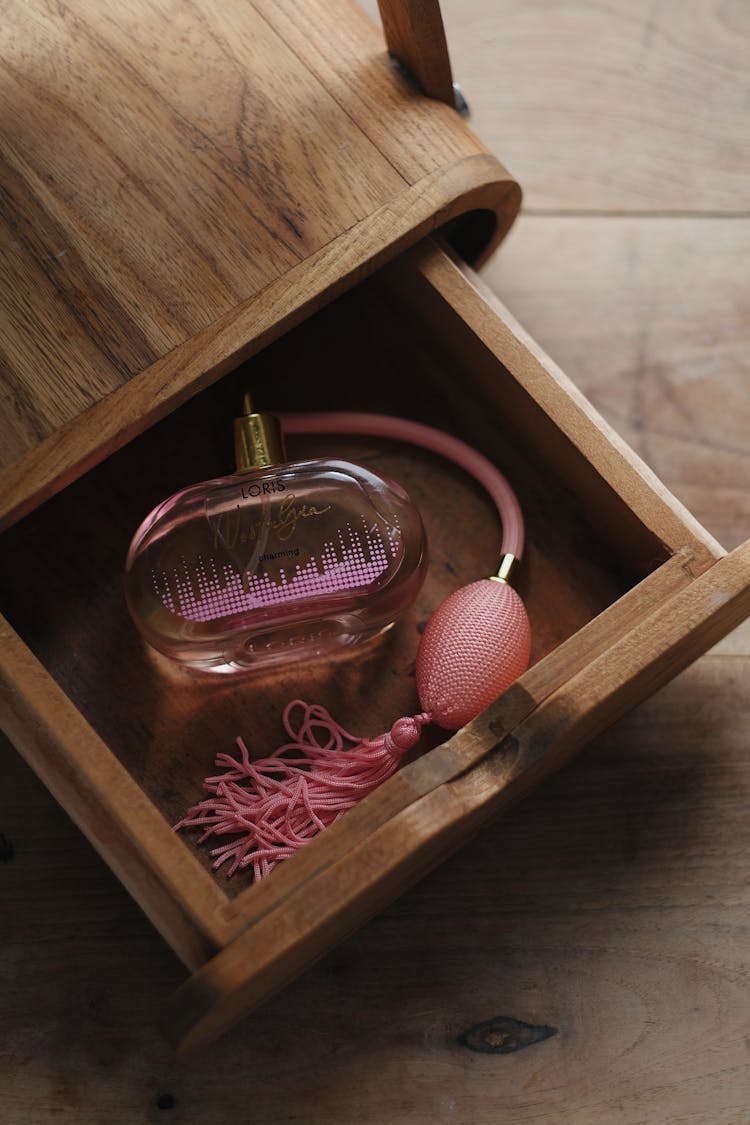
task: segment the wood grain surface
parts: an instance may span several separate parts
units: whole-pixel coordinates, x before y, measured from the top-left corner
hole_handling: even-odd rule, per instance
[[[507,229],[520,200],[507,175],[448,106],[418,96],[388,60],[381,34],[350,0],[306,0],[303,17],[281,5],[127,0],[114,10],[97,4],[9,1],[4,10],[0,91],[2,294],[0,489],[5,519],[61,487],[159,416],[167,379],[173,405],[238,363],[238,352],[261,348],[269,320],[280,330],[353,280],[354,273],[474,207],[498,214],[497,225],[484,214],[472,239],[477,253]],[[176,362],[181,378],[162,368]],[[382,127],[392,113],[394,128]]]
[[[442,8],[454,74],[472,109],[471,125],[522,182],[528,211],[717,214],[748,217],[747,130],[742,127],[750,86],[750,14],[745,0],[688,0],[643,0],[552,4],[547,0],[443,0]]]
[[[531,332],[626,439],[703,524],[729,549],[745,538],[750,522],[750,445],[747,416],[750,381],[747,280],[750,251],[750,221],[733,218],[548,217],[523,216],[520,229],[485,272],[485,276]],[[574,334],[569,329],[571,290],[587,313]]]
[[[750,1097],[746,1037],[750,1003],[747,984],[750,628],[746,626],[593,744],[592,748],[227,1038],[185,1060],[174,1057],[152,1027],[159,1001],[182,981],[185,972],[146,919],[16,754],[3,745],[0,788],[0,852],[3,1018],[1,1108],[8,1125],[53,1121],[76,1124],[252,1119],[262,1125],[286,1122],[493,1125],[500,1120],[571,1125],[745,1125]],[[444,8],[456,75],[470,97],[476,127],[525,184],[530,208],[556,213],[526,216],[486,276],[514,312],[713,533],[729,547],[747,537],[750,486],[746,271],[748,170],[737,156],[745,142],[748,25],[744,4],[489,4],[451,1]],[[490,1048],[528,1044],[505,1054],[470,1050],[481,1037]],[[467,1030],[494,1018],[500,1031],[466,1037]],[[511,1039],[509,1018],[533,1029]]]

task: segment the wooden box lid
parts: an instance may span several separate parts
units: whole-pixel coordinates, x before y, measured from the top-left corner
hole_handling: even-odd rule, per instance
[[[163,0],[127,0],[119,5],[49,6],[34,0],[13,7],[5,25],[2,133],[7,156],[3,168],[5,253],[2,259],[3,393],[0,399],[0,526],[16,519],[362,275],[429,231],[471,211],[461,235],[469,258],[497,244],[520,206],[519,187],[446,104],[419,96],[390,63],[380,31],[349,0],[180,5]]]

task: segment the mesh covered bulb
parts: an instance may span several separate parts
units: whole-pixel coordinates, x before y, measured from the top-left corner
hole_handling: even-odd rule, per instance
[[[489,579],[481,579],[454,592],[432,614],[421,640],[416,665],[417,685],[421,704],[435,723],[449,730],[459,729],[474,718],[508,688],[528,667],[531,647],[530,626],[523,602],[514,589],[505,583]]]

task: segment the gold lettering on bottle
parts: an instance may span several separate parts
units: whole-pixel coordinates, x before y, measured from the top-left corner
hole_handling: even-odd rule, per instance
[[[303,504],[299,505],[295,504],[296,497],[292,494],[284,499],[278,508],[279,514],[278,519],[269,525],[277,532],[277,536],[280,541],[288,541],[294,534],[299,520],[319,516],[325,514],[331,510],[331,504],[321,508],[311,505]]]
[[[246,511],[241,504],[222,512],[210,522],[213,532],[213,549],[224,547],[232,551],[238,543],[253,542],[260,537],[264,530],[276,534],[276,538],[282,542],[288,542],[295,534],[299,521],[324,515],[331,510],[332,504],[320,507],[305,503],[297,504],[295,494],[288,494],[272,512],[264,512],[259,519],[252,519],[255,510]]]

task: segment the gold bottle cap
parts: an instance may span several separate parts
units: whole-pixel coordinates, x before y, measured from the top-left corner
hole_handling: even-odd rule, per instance
[[[285,454],[283,438],[279,421],[274,415],[254,412],[251,396],[247,391],[243,397],[243,416],[234,420],[234,440],[237,471],[244,472],[285,462]]]

